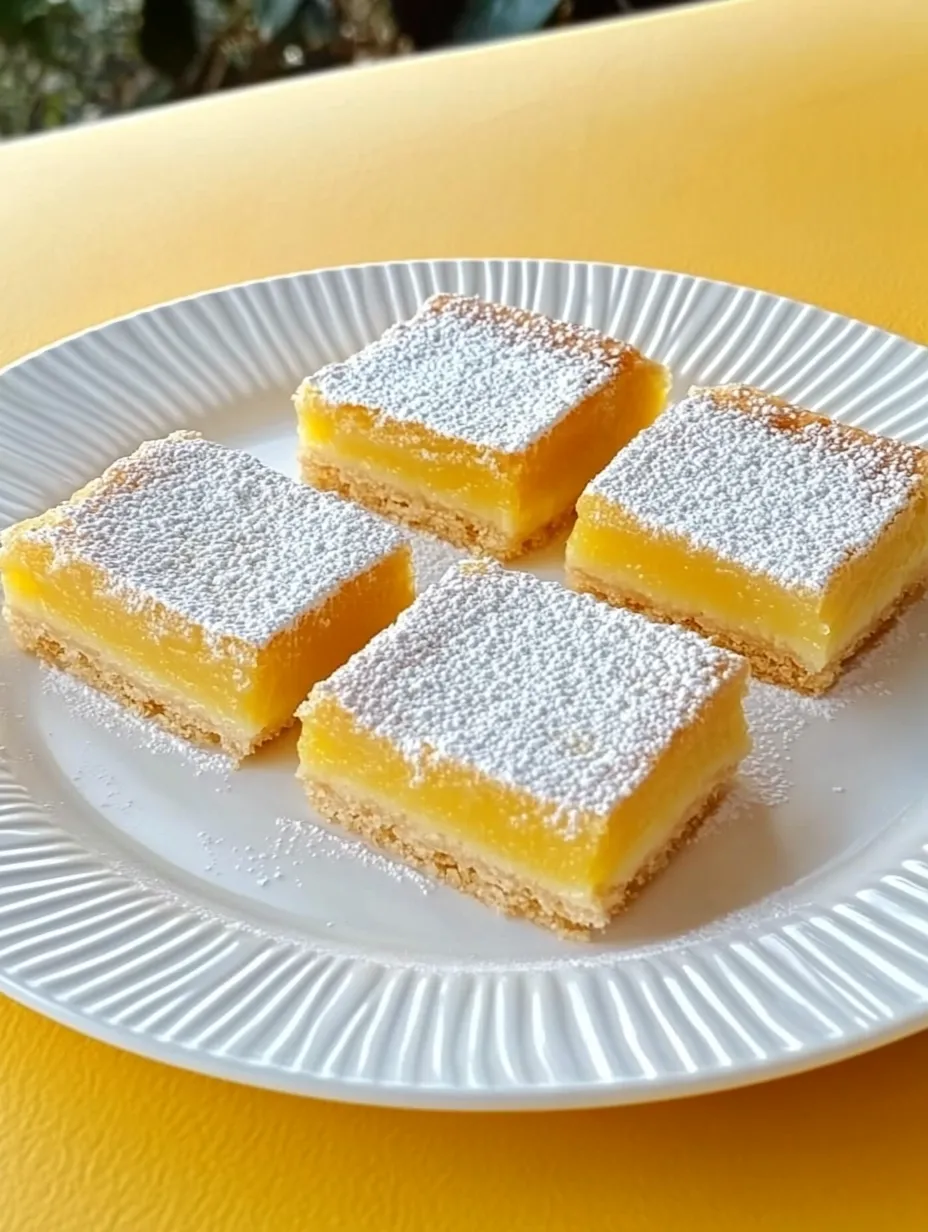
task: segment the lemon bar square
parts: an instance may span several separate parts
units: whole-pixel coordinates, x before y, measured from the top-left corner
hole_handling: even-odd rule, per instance
[[[460,545],[508,560],[542,544],[573,517],[574,503],[588,480],[640,429],[662,410],[670,380],[668,372],[627,344],[590,329],[476,298],[444,294],[431,297],[411,320],[397,324],[364,350],[307,378],[296,393],[302,476],[316,487],[335,490],[377,512]]]
[[[577,937],[601,928],[667,860],[686,835],[699,826],[750,746],[741,704],[748,674],[746,661],[685,629],[659,624],[485,559],[456,564],[390,627],[312,692],[301,710],[300,773],[311,803],[325,817],[493,907]]]
[[[219,446],[191,433],[175,433],[165,439],[147,442],[58,507],[7,529],[0,539],[0,571],[4,592],[4,615],[19,646],[81,678],[185,738],[218,746],[238,760],[290,723],[311,685],[342,664],[414,598],[409,548],[397,529],[330,494],[317,492],[270,469],[251,456]]]
[[[800,408],[749,386],[693,388],[687,398],[667,411],[592,481],[578,503],[578,519],[567,546],[567,576],[574,586],[657,618],[685,623],[748,657],[757,676],[813,694],[829,688],[845,662],[924,586],[928,564],[928,454],[918,448],[873,435]]]

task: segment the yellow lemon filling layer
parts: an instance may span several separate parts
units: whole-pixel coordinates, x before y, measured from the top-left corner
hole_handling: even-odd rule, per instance
[[[922,488],[869,549],[849,559],[822,591],[787,588],[761,574],[750,572],[676,536],[651,532],[627,512],[597,493],[587,491],[578,502],[578,519],[567,547],[566,568],[582,586],[586,581],[601,582],[605,589],[645,603],[648,607],[671,618],[694,617],[698,622],[786,651],[813,671],[820,671],[849,648],[907,588],[921,579],[928,568],[928,523],[925,492]]]
[[[667,374],[661,366],[639,358],[592,395],[582,401],[550,430],[521,453],[508,453],[440,435],[419,424],[394,420],[362,406],[328,405],[309,381],[302,386],[295,401],[302,458],[360,476],[385,488],[433,505],[440,505],[497,527],[512,538],[527,538],[571,508],[587,482],[641,429],[653,421],[663,408],[667,391]]]
[[[605,816],[584,813],[570,816],[516,786],[492,779],[463,763],[426,756],[413,765],[392,742],[359,725],[335,697],[311,695],[299,714],[303,724],[299,745],[300,777],[334,788],[389,815],[402,814],[427,849],[441,850],[443,843],[470,852],[474,857],[553,891],[596,904],[607,898],[610,888],[630,880],[651,852],[661,849],[698,804],[723,781],[750,747],[741,705],[747,672],[734,675],[706,702],[692,723],[679,731],[639,787]]]
[[[259,648],[229,636],[208,636],[201,627],[157,602],[126,598],[108,586],[100,570],[80,560],[52,568],[52,551],[47,545],[14,533],[7,541],[0,562],[6,604],[10,612],[44,624],[61,643],[89,652],[145,686],[183,700],[202,714],[214,716],[246,736],[288,724],[311,686],[333,672],[414,599],[410,554],[405,546],[354,579],[347,581],[319,605]],[[35,530],[43,519],[22,524],[24,529]]]

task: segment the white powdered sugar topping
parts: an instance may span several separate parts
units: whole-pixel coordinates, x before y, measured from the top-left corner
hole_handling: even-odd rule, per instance
[[[379,340],[343,362],[324,367],[306,382],[331,406],[352,405],[373,409],[389,420],[418,424],[442,436],[503,453],[521,452],[613,376],[632,353],[632,349],[593,330],[473,298],[443,295],[431,298],[413,319],[391,327]]]
[[[402,545],[404,537],[390,525],[354,505],[286,478],[247,454],[225,448],[189,433],[176,433],[163,440],[146,442],[131,457],[112,464],[85,499],[61,505],[50,520],[27,534],[53,546],[53,568],[82,560],[103,572],[106,588],[134,608],[152,601],[202,627],[211,637],[229,637],[259,648],[304,613],[322,604],[340,585],[362,573]]]
[[[686,630],[656,623],[527,574],[507,571],[494,563],[467,561],[453,567],[389,628],[314,691],[313,697],[333,696],[363,727],[391,741],[415,768],[451,760],[526,792],[550,808],[551,822],[569,834],[578,833],[583,815],[605,816],[642,783],[677,731],[693,721],[701,707],[726,679],[743,669],[743,660]]]
[[[825,588],[838,569],[857,552],[867,549],[906,505],[921,479],[919,449],[868,435],[795,408],[744,386],[699,390],[666,411],[626,447],[586,490],[618,505],[652,532],[683,537],[694,545],[791,589],[816,592]]]
[[[414,530],[408,530],[417,593],[421,593],[440,579],[451,565],[465,559],[468,555],[467,551],[426,533]]]

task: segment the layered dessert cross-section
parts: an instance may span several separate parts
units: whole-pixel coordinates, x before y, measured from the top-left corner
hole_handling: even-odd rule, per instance
[[[300,774],[312,804],[324,817],[494,907],[576,937],[603,927],[703,820],[749,748],[742,703],[749,668],[744,660],[687,630],[655,622],[483,559],[454,566],[390,627],[312,692],[301,710]]]
[[[332,364],[306,379],[295,396],[303,478],[317,487],[335,490],[377,512],[456,543],[507,560],[543,543],[572,519],[575,502],[587,481],[641,428],[652,421],[664,405],[669,382],[667,369],[598,331],[475,298],[444,294],[429,299],[411,320],[392,326],[380,339],[343,362]]]
[[[317,492],[270,469],[251,456],[213,444],[192,433],[179,433],[146,443],[54,509],[9,528],[0,539],[0,560],[5,616],[17,643],[187,738],[220,747],[240,759],[288,724],[311,686],[347,660],[414,599],[409,547],[397,529],[330,494]]]
[[[845,662],[887,623],[908,598],[922,590],[928,570],[928,453],[826,418],[747,386],[696,389],[643,432],[592,481],[578,502],[578,519],[567,546],[567,574],[572,586],[659,619],[683,623],[748,656],[757,676],[815,694],[833,684]]]

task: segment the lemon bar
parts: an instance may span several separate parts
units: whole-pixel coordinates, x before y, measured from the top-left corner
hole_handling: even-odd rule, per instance
[[[749,668],[743,659],[684,629],[654,622],[485,559],[460,562],[347,664],[314,688],[301,710],[300,773],[312,805],[327,818],[494,907],[573,936],[601,928],[703,819],[750,746],[741,705]]]
[[[575,502],[584,486],[631,437],[662,410],[669,385],[668,371],[625,344],[592,330],[476,298],[445,294],[429,299],[414,318],[391,327],[378,341],[341,363],[331,364],[307,379],[295,394],[303,479],[317,487],[334,490],[390,518],[430,532],[457,545],[509,559],[543,543],[572,518]]]
[[[921,449],[882,438],[812,413],[748,386],[693,389],[687,398],[667,411],[592,481],[578,503],[578,519],[567,546],[568,580],[577,588],[662,619],[685,623],[748,657],[757,676],[807,692],[820,693],[835,681],[844,663],[894,615],[907,598],[922,589],[928,568],[928,455]]]
[[[340,665],[411,602],[414,595],[409,548],[395,528],[332,495],[316,492],[265,467],[254,457],[213,444],[192,433],[176,433],[164,439],[148,442],[53,510],[8,528],[0,540],[0,564],[5,600],[4,613],[17,644],[77,676],[189,740],[216,745],[240,759],[288,724],[312,685]]]

